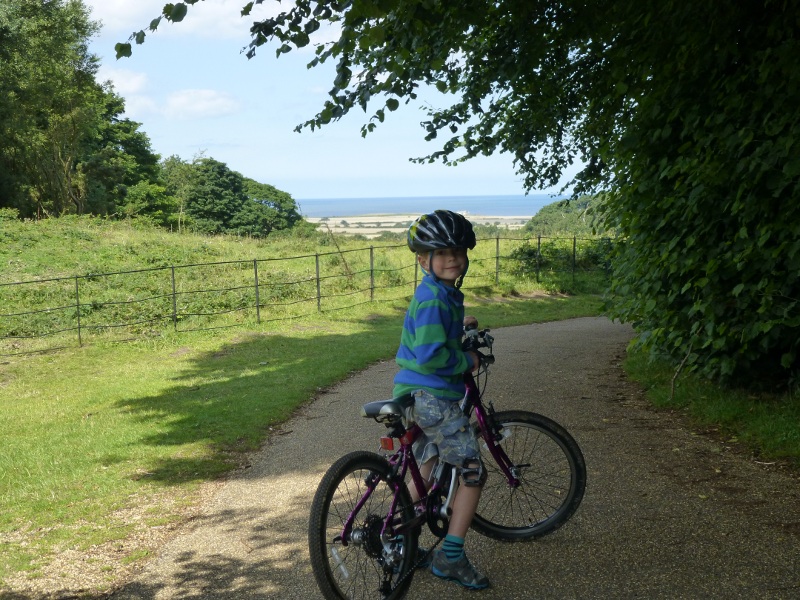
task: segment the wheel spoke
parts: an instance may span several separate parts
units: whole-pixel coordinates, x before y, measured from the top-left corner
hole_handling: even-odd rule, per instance
[[[519,486],[511,488],[487,448],[483,448],[483,457],[489,476],[483,491],[473,526],[478,532],[500,539],[522,540],[535,538],[552,531],[572,516],[581,501],[585,485],[585,464],[577,444],[561,426],[542,416],[523,412],[495,413],[495,419],[506,433],[500,444],[512,463]]]
[[[382,538],[383,523],[390,511],[395,492],[389,482],[390,467],[383,457],[365,452],[355,452],[337,461],[323,477],[312,504],[309,527],[309,548],[313,572],[324,597],[334,599],[342,598],[372,600],[379,597],[399,598],[410,583],[411,577],[402,578],[402,574],[410,570],[413,556],[416,552],[417,532],[409,532],[404,539],[405,548],[401,549],[387,543],[393,537]],[[369,489],[367,481],[375,481],[375,488],[354,517],[350,539],[345,547],[340,537],[346,522]],[[391,553],[405,551],[396,563],[400,567],[387,571],[384,565],[391,564]],[[396,517],[399,523],[404,523],[413,518],[413,510],[406,508]],[[399,490],[402,507],[410,506],[407,489]],[[380,593],[381,588],[395,586],[399,583],[397,591],[387,596]]]

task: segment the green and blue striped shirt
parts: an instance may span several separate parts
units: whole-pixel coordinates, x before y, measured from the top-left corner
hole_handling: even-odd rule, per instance
[[[422,389],[440,398],[459,400],[465,395],[463,375],[472,364],[461,348],[464,313],[464,295],[460,290],[445,285],[426,274],[417,288],[405,316],[400,346],[396,356],[396,362],[401,368],[394,380],[394,398]]]

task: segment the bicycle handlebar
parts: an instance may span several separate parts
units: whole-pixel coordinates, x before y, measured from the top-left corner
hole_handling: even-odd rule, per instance
[[[494,357],[492,353],[493,336],[489,335],[489,329],[479,330],[475,327],[469,327],[465,329],[465,336],[462,342],[462,350],[465,352],[474,352],[478,354],[481,361],[490,364],[494,363]],[[478,351],[482,348],[488,348],[488,354]]]

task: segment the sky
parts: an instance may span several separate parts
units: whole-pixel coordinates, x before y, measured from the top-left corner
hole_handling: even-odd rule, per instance
[[[219,160],[245,176],[287,192],[295,199],[427,196],[522,195],[525,189],[509,154],[478,157],[454,168],[439,164],[412,164],[408,158],[423,156],[441,148],[435,141],[426,143],[420,123],[425,116],[420,105],[403,105],[364,139],[359,131],[377,106],[367,115],[359,109],[319,130],[296,133],[293,128],[316,115],[322,107],[334,79],[332,63],[308,70],[306,65],[313,57],[313,46],[276,57],[274,45],[261,46],[255,58],[248,60],[242,51],[250,41],[249,28],[253,21],[265,18],[282,6],[273,0],[255,6],[249,18],[239,16],[247,0],[205,0],[189,7],[185,20],[175,24],[163,20],[155,33],[146,30],[151,20],[159,16],[165,0],[83,0],[102,27],[89,49],[100,58],[99,80],[113,82],[115,91],[125,99],[126,117],[141,124],[140,130],[149,136],[153,150],[163,158],[174,155],[188,161],[201,154]],[[133,56],[116,60],[114,45],[143,28],[147,34],[144,45],[133,44]],[[445,106],[446,98],[431,90],[424,101],[436,106]],[[556,190],[534,190],[543,193]]]

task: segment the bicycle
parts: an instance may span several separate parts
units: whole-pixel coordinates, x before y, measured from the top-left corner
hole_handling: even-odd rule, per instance
[[[438,539],[436,547],[447,533],[450,506],[459,483],[458,470],[439,460],[431,474],[432,483],[428,489],[413,455],[412,445],[420,430],[413,420],[413,396],[365,403],[360,414],[386,425],[389,434],[380,439],[384,455],[365,451],[352,452],[338,459],[323,476],[313,499],[309,524],[309,547],[312,570],[324,597],[331,600],[365,598],[400,599],[408,592],[416,567],[426,559],[417,552],[418,538],[424,524]],[[479,352],[481,360],[477,375],[465,373],[466,394],[461,407],[473,420],[488,477],[471,528],[484,536],[503,541],[531,541],[553,532],[573,516],[583,498],[586,482],[586,465],[578,444],[561,425],[542,415],[525,411],[496,411],[492,402],[483,402],[490,364],[494,364],[493,338],[487,329],[467,331],[463,349]],[[414,485],[420,499],[412,503],[408,485]]]

